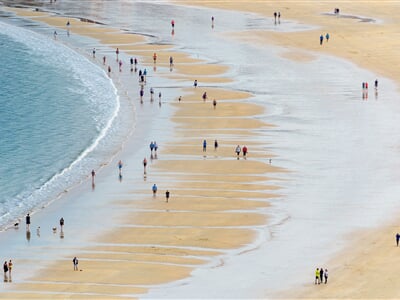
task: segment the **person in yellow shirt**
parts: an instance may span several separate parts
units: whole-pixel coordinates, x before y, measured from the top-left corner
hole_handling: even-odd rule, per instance
[[[318,284],[316,283],[320,284],[320,272],[318,267],[315,272],[315,284]]]

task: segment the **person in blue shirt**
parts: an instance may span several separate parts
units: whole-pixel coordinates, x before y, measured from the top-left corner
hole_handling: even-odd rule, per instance
[[[152,188],[153,194],[153,196],[156,196],[157,189],[157,185],[155,183]]]

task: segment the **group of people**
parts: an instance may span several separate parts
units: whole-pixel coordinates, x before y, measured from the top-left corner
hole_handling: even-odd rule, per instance
[[[362,98],[363,100],[367,100],[368,98],[368,89],[369,87],[368,82],[362,82]],[[375,92],[375,99],[377,99],[378,95],[378,81],[377,78],[374,82]]]
[[[364,90],[368,90],[369,87],[368,82],[362,82],[362,89]],[[377,89],[378,89],[378,82],[377,78],[374,82],[374,88]]]
[[[328,271],[326,268],[325,270],[322,268],[317,268],[315,272],[315,284],[319,284],[323,283],[327,284],[328,278]]]
[[[7,262],[6,260],[3,265],[4,277],[4,281],[6,282],[11,281],[12,272],[13,264],[11,259]]]
[[[237,156],[237,160],[242,152],[244,158],[248,157],[247,156],[248,150],[247,146],[244,145],[243,148],[238,145],[237,145],[235,149],[235,152]],[[207,141],[208,140],[204,139],[202,145],[203,152],[206,152],[207,150]],[[219,145],[217,140],[215,140],[214,143],[214,150],[218,150],[217,149]]]

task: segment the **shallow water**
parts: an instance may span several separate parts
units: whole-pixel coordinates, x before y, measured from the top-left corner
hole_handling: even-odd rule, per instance
[[[65,189],[87,176],[88,163],[87,159],[109,127],[109,120],[115,117],[119,106],[115,88],[102,70],[86,59],[68,48],[50,39],[19,27],[11,26],[6,23],[0,23],[1,30],[4,34],[0,35],[1,50],[0,61],[3,68],[1,75],[2,89],[0,93],[0,103],[2,108],[0,112],[0,133],[2,140],[0,147],[0,183],[2,187],[0,194],[0,229],[27,212],[47,203]]]
[[[188,7],[176,7],[165,2],[133,1],[79,1],[79,5],[72,6],[70,1],[63,1],[52,6],[46,3],[45,8],[58,10],[68,15],[89,18],[103,23],[115,25],[127,30],[153,36],[151,41],[157,43],[174,43],[175,47],[197,57],[229,66],[228,75],[234,79],[234,83],[220,85],[229,89],[249,91],[255,96],[249,101],[265,106],[265,114],[258,117],[278,127],[258,131],[260,141],[265,141],[265,151],[274,153],[272,164],[289,169],[292,173],[280,176],[287,181],[275,180],[282,187],[281,196],[271,200],[272,206],[268,212],[272,222],[262,230],[259,239],[246,250],[253,250],[242,254],[242,249],[233,251],[224,258],[224,267],[202,266],[195,270],[191,278],[154,288],[146,297],[165,297],[172,298],[193,295],[197,297],[264,297],[282,289],[312,282],[313,270],[344,245],[345,235],[354,230],[375,226],[386,219],[399,209],[395,196],[399,190],[396,184],[400,162],[397,154],[400,140],[391,133],[398,131],[399,108],[394,83],[384,78],[379,78],[380,84],[378,94],[371,88],[375,75],[348,62],[327,56],[318,56],[310,62],[296,62],[280,57],[285,50],[271,45],[253,45],[230,37],[229,33],[234,31],[267,29],[272,30],[304,30],[307,26],[284,21],[276,27],[272,19],[264,18],[255,14],[235,13]],[[364,80],[370,83],[368,99],[363,99],[361,84]],[[164,89],[168,98],[176,98],[179,92],[178,88]],[[176,22],[175,35],[171,36],[169,23],[172,16]],[[163,117],[153,124],[153,131],[160,130]],[[216,17],[215,28],[211,28],[210,15]],[[165,81],[158,84],[166,88],[171,82]],[[171,83],[177,87],[186,85],[181,83]]]

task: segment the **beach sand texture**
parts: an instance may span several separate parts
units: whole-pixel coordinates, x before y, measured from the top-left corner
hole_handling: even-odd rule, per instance
[[[385,76],[399,83],[400,77],[400,70],[396,67],[399,62],[398,51],[400,42],[396,37],[400,20],[397,14],[392,12],[399,10],[399,2],[395,1],[287,1],[281,1],[277,3],[273,1],[265,1],[261,6],[259,2],[247,2],[244,6],[242,2],[220,1],[206,2],[206,6],[262,13],[266,16],[272,17],[273,11],[281,11],[281,22],[292,20],[317,26],[316,30],[293,32],[249,31],[234,35],[237,37],[255,43],[272,43],[285,47],[288,51],[281,54],[285,57],[300,61],[306,61],[314,59],[309,52],[302,52],[301,49],[310,50],[314,53],[327,53],[350,60],[362,67],[376,72],[377,76]],[[329,270],[329,284],[322,286],[314,286],[313,278],[315,268],[320,266],[310,266],[310,285],[304,285],[302,290],[297,289],[273,295],[278,298],[329,299],[400,299],[399,281],[397,277],[392,275],[397,273],[398,249],[395,245],[395,235],[399,230],[399,222],[388,216],[389,225],[384,224],[382,228],[370,231],[354,232],[348,239],[348,246],[335,258],[325,264]],[[321,47],[318,39],[321,34],[325,36],[328,31],[330,35],[329,43],[325,41]],[[333,11],[336,7],[340,8],[339,16],[334,15]]]
[[[69,256],[56,262],[41,272],[28,283],[14,283],[11,292],[2,294],[6,298],[78,298],[113,299],[127,294],[139,297],[151,286],[185,278],[200,264],[213,264],[229,250],[244,247],[254,241],[260,233],[256,228],[267,224],[268,198],[279,194],[279,187],[268,184],[269,177],[279,178],[279,173],[287,171],[268,164],[266,160],[274,155],[260,150],[261,144],[254,141],[255,129],[274,126],[252,118],[260,113],[260,106],[243,101],[252,95],[243,93],[207,88],[209,99],[204,103],[201,97],[206,88],[187,89],[183,102],[173,104],[175,112],[171,120],[178,126],[172,141],[164,146],[162,158],[152,166],[152,178],[160,182],[158,195],[154,199],[144,185],[132,186],[132,194],[127,196],[115,194],[115,205],[126,211],[126,216],[98,241],[101,245],[79,250],[83,272],[73,272]],[[342,17],[333,16],[335,2],[301,1],[264,2],[222,1],[205,2],[176,1],[183,4],[207,5],[214,7],[255,12],[271,17],[274,10],[282,13],[281,23],[288,19],[317,26],[316,30],[293,32],[243,32],[233,36],[256,43],[274,43],[288,49],[284,56],[299,61],[314,60],[313,55],[297,49],[302,49],[331,54],[348,59],[381,75],[399,81],[397,50],[400,42],[396,39],[399,17],[392,12],[399,8],[397,2],[372,1],[367,3],[355,1],[340,2]],[[275,295],[282,298],[399,298],[399,280],[396,276],[398,258],[394,241],[396,223],[375,231],[358,233],[357,238],[349,238],[349,247],[328,263],[330,272],[329,284],[317,289],[313,284],[313,273],[315,266],[310,266],[310,286]],[[176,72],[159,75],[189,81],[195,76],[205,81],[225,83],[228,79],[224,76],[225,66],[203,65],[201,61],[174,52],[166,45],[145,45],[143,39],[134,35],[127,35],[116,30],[80,22],[70,28],[74,33],[94,37],[101,43],[146,58],[144,62],[152,66],[151,53],[156,51],[164,62],[170,56],[179,57],[180,64],[175,67]],[[64,28],[66,18],[53,17],[43,13],[15,10],[19,15]],[[242,140],[251,140],[249,159],[236,161],[233,150],[237,144],[243,144]],[[318,39],[320,34],[330,33],[332,39],[321,47]],[[214,152],[213,141],[215,136],[221,136],[219,148]],[[164,193],[167,188],[172,192],[169,204],[165,203]],[[208,140],[207,152],[202,152],[202,139]],[[215,110],[211,102],[214,97],[219,100]],[[357,16],[377,21],[361,21]]]
[[[223,256],[233,249],[244,249],[263,233],[256,228],[266,225],[268,219],[264,211],[269,206],[268,199],[277,195],[279,187],[267,183],[267,172],[272,177],[285,170],[269,165],[267,158],[272,156],[261,149],[262,143],[251,141],[256,134],[253,130],[272,126],[254,118],[264,110],[258,105],[240,102],[251,94],[207,87],[209,98],[204,102],[201,97],[206,88],[186,89],[183,102],[174,104],[175,112],[172,120],[179,129],[170,143],[163,145],[162,158],[153,165],[151,172],[152,180],[161,181],[159,194],[155,197],[141,185],[134,187],[130,195],[122,197],[115,193],[114,205],[124,211],[125,217],[114,222],[118,224],[97,240],[102,246],[79,249],[79,256],[81,272],[71,272],[72,266],[68,257],[50,264],[26,283],[14,283],[12,293],[4,293],[4,297],[37,298],[75,298],[90,297],[111,298],[126,295],[137,296],[146,292],[148,286],[166,283],[188,277],[193,269],[200,264],[223,264]],[[194,75],[202,82],[209,81],[215,83],[228,81],[223,76],[228,67],[208,64],[171,50],[167,46],[145,45],[142,38],[93,24],[72,20],[71,33],[97,38],[100,43],[139,57],[152,68],[152,51],[158,52],[158,61],[168,61],[168,57],[173,55],[179,61],[173,74],[165,73],[160,76],[179,76],[180,80],[191,81]],[[11,9],[18,14],[57,27],[65,29],[67,18],[55,17],[38,12]],[[242,145],[247,139],[250,150],[249,159],[236,159],[234,150],[237,144]],[[164,189],[172,191],[169,203],[165,202]],[[210,142],[206,153],[202,150],[203,138]],[[218,150],[214,150],[214,136],[220,137]],[[213,98],[219,99],[216,109],[211,103]],[[237,138],[238,131],[242,137]],[[157,66],[165,64],[158,62]]]

